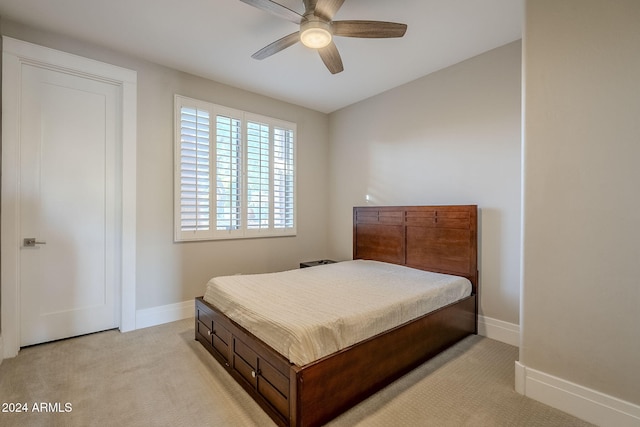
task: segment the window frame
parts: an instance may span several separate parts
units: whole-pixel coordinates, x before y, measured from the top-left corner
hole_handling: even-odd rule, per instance
[[[226,107],[176,94],[174,100],[174,126],[175,130],[174,141],[174,241],[179,242],[272,237],[291,236],[297,235],[297,124],[291,122],[262,115]],[[209,134],[208,138],[209,150],[209,171],[208,182],[209,211],[208,230],[182,230],[182,150],[183,146],[182,135],[182,108],[202,110],[209,112]],[[218,116],[228,117],[240,121],[241,135],[239,139],[241,148],[240,165],[240,228],[223,230],[217,228],[216,220],[218,211],[217,202],[217,164],[218,134],[217,124]],[[248,226],[249,205],[248,200],[248,123],[256,123],[267,125],[269,130],[268,144],[269,150],[268,171],[268,227],[253,229]],[[286,206],[291,205],[292,213],[292,227],[276,227],[274,188],[274,149],[276,128],[283,129],[291,141],[286,143],[292,151],[289,162],[284,162],[290,167],[285,169],[287,173],[292,174],[292,181],[284,180],[294,187],[291,192],[292,202]]]

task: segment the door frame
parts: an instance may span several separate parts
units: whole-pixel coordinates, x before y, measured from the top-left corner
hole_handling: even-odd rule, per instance
[[[23,64],[49,69],[113,84],[120,87],[120,106],[121,138],[117,143],[121,144],[122,161],[121,180],[122,184],[121,195],[122,219],[121,223],[119,256],[121,265],[120,278],[120,309],[119,327],[122,333],[135,329],[136,295],[136,215],[137,75],[136,71],[127,69],[3,36],[2,41],[2,177],[0,201],[0,337],[2,352],[0,359],[18,355],[20,339],[20,208],[19,197],[20,102],[21,72]]]

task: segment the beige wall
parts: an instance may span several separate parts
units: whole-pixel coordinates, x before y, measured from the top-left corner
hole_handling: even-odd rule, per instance
[[[477,204],[480,208],[480,314],[514,324],[519,323],[520,241],[521,70],[521,45],[518,41],[491,51],[343,109],[330,115],[330,246],[331,256],[340,259],[351,259],[352,229],[352,206],[366,204],[365,196],[369,195],[371,204],[379,205],[448,204]]]
[[[86,43],[50,34],[3,20],[0,24],[3,35],[136,70],[138,74],[137,221],[137,308],[142,309],[185,301],[203,293],[206,280],[215,275],[272,271],[295,268],[300,261],[327,257],[327,221],[328,119],[327,115],[173,70]],[[298,123],[298,137],[297,169],[298,177],[298,237],[190,243],[173,243],[173,97],[175,93]]]
[[[520,361],[525,366],[636,404],[640,404],[640,291],[638,276],[640,260],[640,202],[638,161],[640,157],[640,3],[636,0],[531,0],[527,3],[523,53],[524,65],[524,155],[523,284]]]

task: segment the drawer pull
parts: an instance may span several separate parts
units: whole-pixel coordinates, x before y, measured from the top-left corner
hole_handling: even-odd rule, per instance
[[[213,332],[214,331],[208,330],[207,331],[208,336],[211,336]]]
[[[256,378],[256,373],[253,369],[251,372],[252,377],[255,378]]]

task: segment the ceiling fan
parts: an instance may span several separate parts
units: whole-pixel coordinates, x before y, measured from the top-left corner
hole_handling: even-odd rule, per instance
[[[340,55],[336,46],[332,39],[335,36],[365,38],[391,38],[402,37],[405,33],[407,28],[406,24],[381,21],[353,20],[331,21],[345,0],[303,0],[305,11],[302,15],[278,3],[268,0],[240,0],[245,3],[300,25],[300,29],[266,46],[253,54],[252,58],[262,60],[293,45],[299,41],[309,48],[317,49],[322,60],[332,74],[340,73],[344,69]]]

